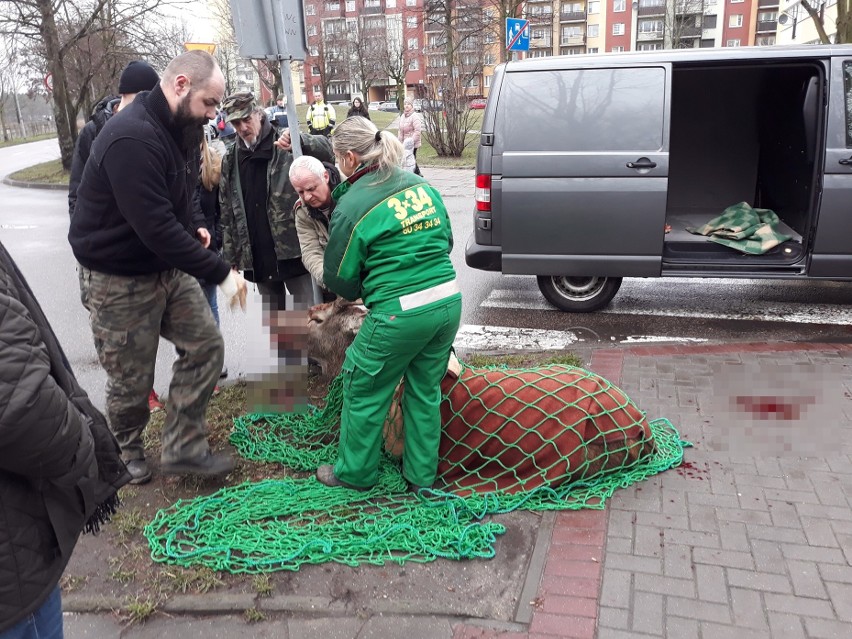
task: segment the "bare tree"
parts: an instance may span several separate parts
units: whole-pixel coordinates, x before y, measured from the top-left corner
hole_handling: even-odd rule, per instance
[[[492,37],[500,43],[499,52],[499,62],[505,62],[507,58],[507,52],[506,31],[504,27],[508,18],[515,18],[520,15],[522,7],[526,4],[524,0],[484,0],[484,5],[486,13],[486,18],[489,18],[490,31],[492,32]],[[489,17],[488,13],[489,11],[494,12]]]
[[[852,0],[837,0],[836,5],[836,16],[835,25],[836,29],[835,38],[835,43],[839,44],[843,44],[852,42]],[[824,2],[819,2],[815,8],[808,0],[802,0],[801,4],[813,21],[819,37],[822,44],[832,44],[825,27]]]
[[[432,82],[433,97],[440,97],[442,109],[427,108],[424,112],[425,136],[439,156],[459,157],[470,142],[468,136],[474,117],[468,107],[470,98],[482,94],[482,78],[488,39],[493,27],[487,13],[479,3],[471,0],[426,0],[424,21],[427,38],[427,73]]]
[[[320,79],[323,96],[333,93],[330,89],[333,84],[348,80],[350,76],[351,43],[347,24],[344,19],[329,19],[321,22],[321,36],[318,42],[318,54],[316,63],[320,71]]]
[[[411,63],[411,53],[407,48],[403,37],[402,16],[398,14],[385,16],[385,39],[381,44],[378,59],[383,75],[390,78],[396,85],[397,106],[401,108],[406,92],[406,77]]]
[[[50,76],[52,83],[53,110],[56,123],[63,167],[69,171],[77,132],[76,118],[81,106],[93,100],[98,88],[94,78],[102,71],[114,81],[123,66],[128,60],[146,53],[152,54],[161,49],[161,34],[158,27],[169,20],[159,11],[167,5],[181,4],[181,0],[16,0],[0,3],[0,35],[18,35],[29,43],[29,57],[31,64],[43,77]]]
[[[357,22],[357,28],[350,31],[350,38],[352,69],[365,98],[368,99],[370,88],[386,77],[381,60],[383,53],[383,43],[385,39],[385,26],[384,21],[378,22],[369,16],[360,16]]]

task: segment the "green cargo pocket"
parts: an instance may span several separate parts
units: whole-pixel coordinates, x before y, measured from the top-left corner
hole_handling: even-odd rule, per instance
[[[367,359],[349,352],[347,355],[342,368],[345,376],[345,391],[347,394],[356,393],[367,393],[372,392],[376,385],[376,379],[379,375],[384,365],[384,361],[379,361]]]
[[[121,364],[122,356],[126,346],[128,336],[127,331],[121,331],[108,329],[92,322],[92,328],[95,347],[101,364],[110,376],[119,377],[123,372],[123,368]]]

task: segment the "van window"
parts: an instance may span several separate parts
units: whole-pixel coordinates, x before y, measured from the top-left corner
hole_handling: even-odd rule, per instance
[[[501,99],[506,103],[505,115],[496,122],[498,138],[502,138],[504,148],[520,151],[585,152],[612,151],[659,151],[663,144],[665,85],[665,70],[659,66],[622,69],[585,69],[542,71],[507,74]]]
[[[846,61],[843,65],[844,89],[845,100],[846,136],[846,144],[847,148],[852,148],[852,62]]]

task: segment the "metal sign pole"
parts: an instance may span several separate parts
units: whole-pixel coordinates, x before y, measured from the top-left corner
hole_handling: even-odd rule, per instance
[[[294,158],[300,157],[302,154],[299,125],[299,120],[296,108],[296,104],[292,78],[292,73],[290,60],[280,59],[280,65],[281,75],[287,103],[286,108],[288,123],[291,139],[292,151]]]

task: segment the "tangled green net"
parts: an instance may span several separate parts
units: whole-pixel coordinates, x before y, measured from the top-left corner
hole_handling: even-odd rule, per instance
[[[485,448],[497,445],[529,467],[529,455],[541,458],[541,445],[528,445],[525,439],[504,442],[502,429],[485,434],[486,419],[506,420],[519,394],[528,396],[531,383],[540,391],[520,408],[542,414],[542,420],[600,411],[600,420],[625,410],[642,415],[626,396],[604,379],[578,368],[558,366],[522,371],[507,385],[513,389],[483,412],[472,411],[467,396],[445,408],[444,420],[470,419],[455,423],[456,432],[466,433],[453,440],[447,427],[442,435],[442,462],[445,478],[456,477],[439,488],[410,493],[394,456],[386,453],[381,461],[379,482],[367,492],[325,487],[312,476],[300,479],[291,477],[227,487],[213,494],[180,501],[158,513],[145,529],[153,560],[185,566],[202,566],[233,573],[258,573],[276,570],[296,570],[303,565],[334,561],[345,565],[426,562],[439,558],[464,559],[493,557],[495,540],[506,528],[488,516],[520,509],[536,511],[552,510],[601,509],[615,491],[682,463],[685,445],[674,426],[665,418],[649,422],[652,445],[627,462],[625,442],[618,440],[618,429],[610,430],[607,437],[586,433],[586,450],[570,450],[568,456],[542,456],[553,463],[533,467],[540,480],[529,490],[517,482],[517,471],[500,461],[496,476],[486,478],[460,468],[483,463],[465,440],[472,432]],[[341,377],[330,384],[325,407],[302,414],[249,415],[236,418],[231,440],[241,455],[252,460],[281,463],[296,471],[309,472],[336,459],[339,423],[343,400]],[[496,391],[492,379],[513,372],[493,367],[467,370],[453,385],[466,384],[478,397]],[[580,402],[554,402],[560,391],[559,384],[596,385]],[[554,470],[566,467],[568,458],[591,451],[579,468],[572,469],[574,481],[554,481]],[[560,422],[562,429],[580,430],[586,422]],[[386,449],[393,449],[393,429],[386,428]],[[543,428],[543,422],[531,424],[533,432]],[[511,489],[499,489],[509,476]],[[622,460],[622,465],[612,469],[612,460]]]

